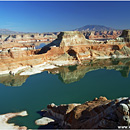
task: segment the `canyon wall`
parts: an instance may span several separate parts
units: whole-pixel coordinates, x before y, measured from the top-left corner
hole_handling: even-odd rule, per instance
[[[124,33],[119,37],[115,39],[111,40],[103,41],[99,41],[86,39],[84,35],[80,32],[76,31],[69,31],[65,32],[61,32],[54,41],[40,49],[35,50],[35,49],[34,45],[27,45],[23,43],[11,43],[1,44],[0,47],[0,60],[1,60],[0,64],[1,68],[0,70],[0,74],[7,73],[13,73],[13,75],[16,71],[14,70],[24,69],[24,67],[27,68],[33,69],[33,68],[37,69],[33,66],[45,64],[49,65],[60,66],[78,64],[82,64],[83,61],[89,59],[91,60],[96,59],[120,58],[129,58],[130,56],[130,44],[127,40],[125,43],[125,39],[128,37],[129,39],[129,34],[128,32],[126,36]],[[123,42],[118,39],[124,39],[124,42]],[[42,71],[37,68],[39,73],[40,72]]]
[[[0,35],[0,42],[1,44],[6,43],[15,43],[13,42],[17,43],[15,42],[20,43],[27,43],[44,42],[49,43],[55,40],[57,37],[59,33],[60,32],[57,32],[53,33],[34,33],[18,34],[4,35]],[[103,40],[114,39],[121,35],[122,31],[119,31],[115,30],[113,31],[81,31],[81,32],[85,37],[86,39],[95,40]]]
[[[28,41],[28,43],[43,42],[51,42],[57,38],[57,33],[35,33],[31,34],[30,33],[26,34],[21,34],[7,35],[0,35],[0,42],[1,44],[6,43],[27,43]]]
[[[89,32],[83,32],[83,33],[86,37],[87,38],[91,40],[103,40],[114,39],[120,36],[122,32],[123,31],[118,30],[120,31],[115,30],[113,31],[92,31],[88,33]]]
[[[122,42],[130,42],[130,30],[124,30],[123,29],[122,34],[116,39]]]
[[[16,44],[12,43],[9,43],[11,44],[4,44],[0,45],[0,59],[3,60],[13,58],[13,59],[20,58],[30,55],[33,55],[34,54],[35,46],[33,45],[29,45],[14,43]]]

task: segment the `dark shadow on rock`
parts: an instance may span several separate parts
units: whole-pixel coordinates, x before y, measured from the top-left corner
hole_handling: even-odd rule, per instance
[[[43,115],[48,111],[44,110],[42,111],[37,111],[38,114],[42,117],[43,117]]]
[[[51,48],[52,47],[54,46],[59,47],[62,39],[61,40],[57,39],[55,40],[42,48],[37,54],[40,54],[47,53]]]
[[[56,122],[51,122],[46,125],[43,125],[39,126],[38,130],[39,129],[53,129],[60,128],[59,124]],[[37,111],[37,113],[42,117],[40,118],[44,117],[48,117],[51,118],[50,115],[49,116],[46,110],[42,110],[44,111]],[[52,118],[53,120],[53,117]]]
[[[66,52],[75,59],[77,60],[78,58],[77,57],[77,53],[72,49],[70,49]]]
[[[49,123],[48,125],[43,125],[38,128],[39,129],[56,129],[55,126],[57,124],[53,123]]]
[[[45,46],[36,54],[40,54],[47,53],[51,48],[52,47],[54,46],[59,47],[61,42],[63,38],[64,32],[61,32],[57,37],[57,39]]]
[[[69,66],[68,69],[72,72],[76,70],[77,70],[77,65],[73,66]]]
[[[112,64],[114,65],[118,65],[119,64],[119,60],[114,59],[113,61],[112,59]]]
[[[113,50],[119,50],[119,46],[117,45],[113,45],[112,51]]]

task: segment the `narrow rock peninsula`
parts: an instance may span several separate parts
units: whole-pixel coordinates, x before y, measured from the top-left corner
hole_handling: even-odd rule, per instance
[[[115,100],[109,100],[105,97],[104,97],[100,96],[102,97],[96,98],[92,101],[86,101],[85,103],[81,104],[63,104],[58,106],[53,103],[47,106],[47,111],[40,120],[42,120],[44,126],[44,118],[46,118],[48,115],[51,121],[51,119],[55,119],[54,128],[63,128],[69,129],[67,128],[76,129],[117,129],[119,125],[120,126],[129,126],[130,124],[130,114],[129,116],[130,108],[130,98],[126,97],[122,98],[119,98]],[[39,125],[38,120],[36,122],[37,125]]]
[[[0,116],[0,129],[3,130],[1,129],[6,129],[19,130],[27,130],[27,127],[23,126],[16,126],[15,124],[11,123],[7,123],[9,119],[14,117],[17,116],[27,116],[28,115],[26,111],[21,111],[23,112],[13,113],[9,113],[1,115]]]

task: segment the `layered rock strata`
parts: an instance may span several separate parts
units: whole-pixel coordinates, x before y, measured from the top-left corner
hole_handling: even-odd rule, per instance
[[[116,39],[120,41],[123,42],[130,42],[130,30],[123,30],[122,34]]]
[[[120,36],[122,32],[123,31],[118,30],[120,31],[116,30],[112,30],[114,31],[82,31],[82,32],[87,39],[94,40],[103,40],[114,39]]]
[[[31,45],[17,44],[13,44],[9,45],[11,44],[7,44],[5,45],[1,45],[0,48],[0,60],[7,60],[11,58],[14,59],[25,57],[30,55],[34,55],[35,46]]]
[[[55,119],[55,123],[57,122],[58,126],[57,124],[56,128],[62,128],[81,129],[116,129],[121,126],[126,126],[126,127],[130,125],[130,114],[129,116],[130,108],[130,98],[119,98],[115,100],[109,100],[105,97],[101,97],[99,98],[100,99],[96,98],[92,101],[88,101],[82,104],[76,104],[60,105],[58,106],[53,103],[47,106],[47,112],[42,116],[47,116],[47,115],[51,118]]]
[[[56,39],[57,35],[57,33],[36,33],[30,34],[32,33],[29,33],[25,34],[16,34],[12,35],[14,34],[10,35],[0,35],[0,42],[1,44],[12,43],[31,43],[34,42],[32,43],[39,42],[51,42]]]
[[[13,48],[9,47],[3,47],[6,45],[2,45],[1,51],[0,54],[1,60],[0,64],[1,68],[0,70],[0,74],[8,73],[13,74],[17,73],[21,71],[25,71],[25,69],[30,69],[33,74],[35,70],[38,73],[43,71],[41,70],[47,69],[47,66],[51,65],[52,66],[48,68],[52,68],[58,66],[66,65],[81,64],[83,60],[90,59],[97,59],[118,58],[126,58],[130,57],[130,47],[129,49],[130,43],[128,42],[121,42],[116,39],[112,41],[103,42],[91,40],[86,39],[84,35],[82,33],[75,31],[71,31],[67,32],[61,32],[58,36],[56,40],[42,48],[41,50],[35,50],[34,46],[27,46],[23,44],[19,44],[19,46],[12,44]]]
[[[1,44],[8,43],[30,43],[34,42],[32,43],[41,42],[49,43],[51,42],[57,38],[57,35],[60,33],[55,32],[53,33],[34,33],[30,34],[32,33],[19,34],[3,35],[1,33],[0,38],[0,42]],[[81,32],[87,39],[94,40],[101,40],[114,39],[121,35],[121,32],[123,31],[114,30],[112,31],[81,31]]]

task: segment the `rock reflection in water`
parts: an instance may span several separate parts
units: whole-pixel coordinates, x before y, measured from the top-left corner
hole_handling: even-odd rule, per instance
[[[13,86],[17,87],[18,86],[22,86],[23,83],[27,81],[25,80],[30,76],[26,76],[14,75],[16,76],[10,75],[1,75],[0,78],[0,83],[4,84],[6,86]]]
[[[98,60],[88,61],[84,61],[84,63],[82,65],[74,66],[61,67],[58,69],[54,69],[50,71],[53,74],[57,74],[59,75],[59,79],[64,83],[67,84],[72,83],[78,81],[84,77],[87,72],[89,72],[100,69],[104,69],[111,70],[113,69],[117,71],[121,71],[120,72],[123,77],[128,77],[130,69],[130,59],[105,59],[103,60]]]
[[[123,77],[128,77],[130,69],[130,59],[126,58],[127,59],[112,59],[96,60],[92,60],[84,61],[82,65],[68,66],[64,66],[50,70],[48,70],[49,73],[54,74],[58,74],[59,77],[58,77],[63,83],[68,84],[78,81],[84,77],[87,72],[89,72],[100,69],[115,70],[120,72]],[[6,86],[22,86],[23,83],[27,81],[25,80],[30,76],[24,76],[18,75],[12,76],[14,75],[4,75],[0,76],[0,83],[4,84]]]

